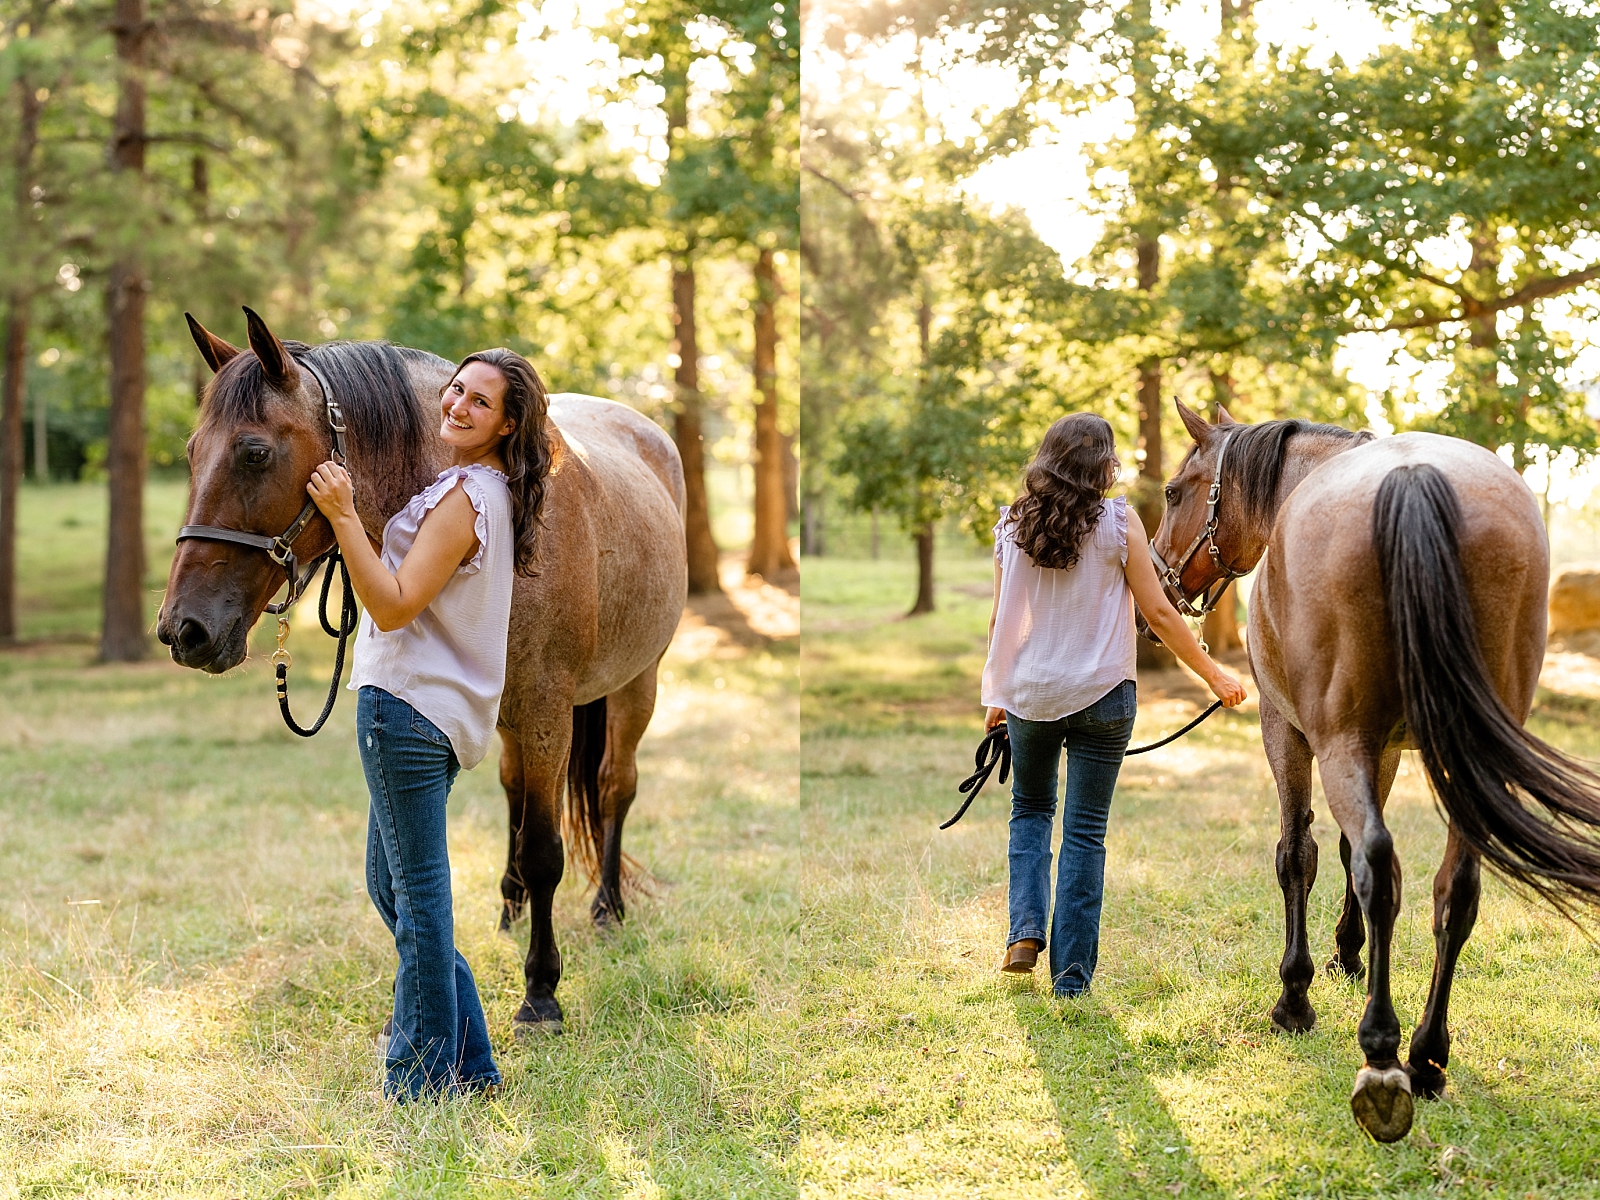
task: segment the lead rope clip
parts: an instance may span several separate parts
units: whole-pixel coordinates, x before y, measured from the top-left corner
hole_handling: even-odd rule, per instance
[[[287,615],[279,615],[276,639],[276,648],[269,661],[275,666],[280,665],[286,669],[292,665],[292,656],[285,646],[290,632],[290,625]]]

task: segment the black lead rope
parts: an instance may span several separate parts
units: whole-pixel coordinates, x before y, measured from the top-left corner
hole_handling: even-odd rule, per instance
[[[958,786],[958,790],[967,796],[954,815],[939,826],[940,830],[948,829],[961,820],[998,765],[1000,769],[998,782],[1004,785],[1010,772],[1011,756],[1007,726],[1001,724],[988,731],[975,753],[975,771]],[[1218,699],[1195,719],[1171,735],[1152,743],[1125,751],[1124,757],[1146,753],[1163,747],[1187,734],[1222,707],[1222,702]]]
[[[329,717],[335,704],[342,676],[348,638],[357,626],[358,610],[346,565],[336,545],[325,558],[325,572],[318,605],[318,618],[324,632],[337,639],[336,660],[326,700],[319,716],[310,728],[302,728],[292,716],[288,698],[287,671],[293,660],[285,646],[288,630],[287,615],[279,615],[278,646],[271,659],[275,666],[277,696],[284,721],[293,733],[308,738],[318,733]],[[328,602],[336,565],[340,573],[343,596],[339,623],[336,628],[328,618]]]

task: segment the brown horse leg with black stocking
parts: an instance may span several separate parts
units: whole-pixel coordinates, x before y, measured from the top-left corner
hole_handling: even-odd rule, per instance
[[[1276,867],[1285,905],[1285,950],[1279,969],[1284,989],[1271,1014],[1272,1025],[1283,1033],[1304,1033],[1314,1028],[1316,1016],[1307,996],[1315,971],[1307,939],[1307,900],[1317,872],[1318,849],[1310,829],[1313,818],[1311,799],[1312,753],[1303,734],[1289,725],[1270,701],[1263,699],[1260,706],[1263,746],[1273,770],[1279,793],[1281,832],[1276,854]]]
[[[1445,1090],[1450,1041],[1448,1026],[1448,1005],[1457,960],[1471,933],[1477,917],[1481,884],[1479,856],[1452,826],[1449,834],[1444,858],[1434,880],[1434,912],[1433,927],[1436,949],[1436,959],[1426,1010],[1411,1041],[1407,1070],[1417,1093],[1428,1098],[1437,1098]]]

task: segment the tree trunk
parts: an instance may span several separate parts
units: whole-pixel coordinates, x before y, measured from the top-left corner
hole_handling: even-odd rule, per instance
[[[675,368],[676,400],[674,435],[685,474],[686,503],[685,520],[689,594],[707,594],[721,592],[718,574],[718,550],[712,535],[705,478],[695,319],[695,275],[692,261],[686,255],[674,265],[673,282],[675,349],[680,364]]]
[[[0,643],[12,643],[18,635],[17,588],[18,489],[25,469],[23,438],[27,348],[31,301],[26,282],[12,289],[9,298],[2,398],[0,402]],[[19,119],[13,151],[14,182],[12,244],[10,250],[13,261],[28,262],[35,249],[25,231],[38,225],[32,209],[33,160],[37,143],[41,101],[25,69],[15,79]],[[31,27],[38,28],[38,11]]]
[[[918,584],[916,601],[907,616],[916,616],[934,612],[934,528],[931,522],[922,527],[914,536],[917,551],[918,573]]]
[[[754,532],[747,568],[749,573],[769,579],[796,566],[788,545],[787,532],[788,503],[785,494],[783,443],[778,424],[778,403],[776,381],[776,317],[777,283],[772,250],[761,249],[755,271],[757,294],[754,315],[754,377],[760,399],[755,408],[755,471]]]
[[[48,415],[45,395],[42,389],[35,396],[34,419],[34,469],[36,482],[43,484],[49,482],[48,445]]]
[[[1155,538],[1164,510],[1163,490],[1164,480],[1161,423],[1161,395],[1162,363],[1159,357],[1151,356],[1140,362],[1138,390],[1139,418],[1140,479],[1136,493],[1136,509],[1149,539]],[[1159,241],[1154,235],[1142,235],[1137,244],[1138,286],[1145,291],[1153,290],[1158,281],[1159,261]],[[1170,669],[1176,665],[1176,658],[1170,650],[1139,637],[1136,649],[1136,665],[1144,669]]]
[[[811,492],[802,496],[801,511],[801,557],[821,557],[826,555],[824,516],[824,500],[821,492]]]
[[[1202,626],[1202,636],[1212,655],[1242,647],[1243,642],[1239,632],[1237,582],[1230,582],[1216,608],[1203,619]]]
[[[144,323],[146,284],[137,253],[131,248],[122,251],[110,270],[106,296],[110,361],[110,409],[108,429],[109,520],[100,658],[104,661],[137,661],[147,653],[142,506],[145,466],[144,419],[145,396]],[[146,30],[144,0],[117,0],[115,38],[121,71],[111,156],[131,209],[137,213],[144,166],[145,135],[144,46]]]
[[[19,288],[12,294],[8,316],[3,385],[3,403],[0,407],[0,644],[11,644],[18,636],[16,559],[17,555],[17,506],[20,481],[24,466],[23,439],[23,415],[28,319],[28,300]]]

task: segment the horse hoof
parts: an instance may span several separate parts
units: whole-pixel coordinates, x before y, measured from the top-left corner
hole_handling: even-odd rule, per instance
[[[1430,1100],[1439,1099],[1445,1093],[1447,1081],[1445,1071],[1430,1063],[1419,1066],[1411,1061],[1404,1065],[1406,1073],[1411,1083],[1413,1094],[1418,1097]]]
[[[497,927],[499,932],[503,934],[510,934],[515,923],[520,920],[523,914],[523,906],[519,904],[513,904],[508,901],[503,903]]]
[[[1330,977],[1344,981],[1359,981],[1365,977],[1365,967],[1358,957],[1352,964],[1347,964],[1336,955],[1327,962],[1325,970]]]
[[[1281,998],[1270,1015],[1271,1024],[1277,1032],[1291,1035],[1308,1033],[1314,1028],[1316,1020],[1315,1010],[1304,998],[1297,1004],[1289,1002]]]
[[[622,924],[622,916],[607,907],[600,907],[592,910],[591,915],[592,923],[597,930],[603,932],[609,932],[620,928]]]
[[[552,997],[540,997],[524,1000],[513,1019],[513,1032],[515,1040],[520,1041],[539,1039],[548,1036],[560,1035],[564,1032],[563,1012],[559,1003]]]
[[[560,1036],[564,1031],[564,1023],[560,1018],[555,1019],[528,1021],[514,1021],[513,1026],[514,1039],[519,1042],[541,1040],[547,1037]]]
[[[1355,1121],[1379,1143],[1392,1143],[1404,1137],[1411,1129],[1414,1109],[1411,1082],[1405,1070],[1398,1066],[1386,1068],[1364,1066],[1357,1074],[1350,1102]]]

